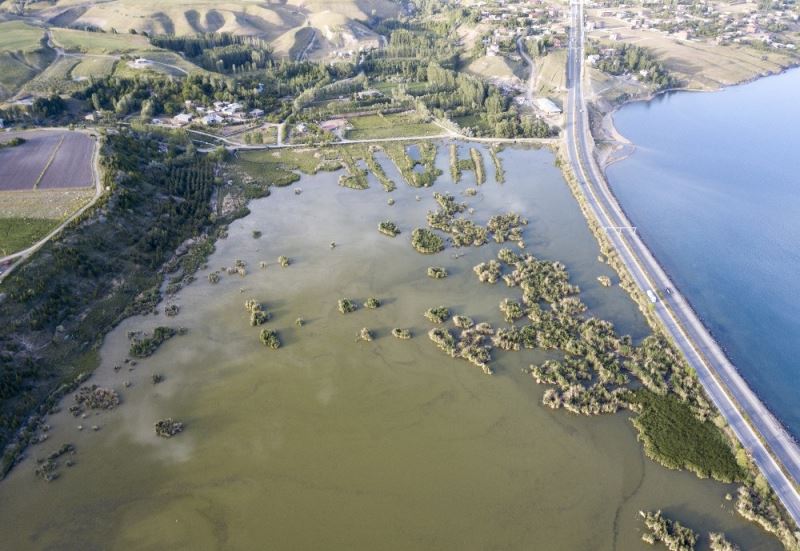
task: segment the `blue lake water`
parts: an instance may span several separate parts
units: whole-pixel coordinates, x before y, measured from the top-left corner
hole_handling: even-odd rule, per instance
[[[800,68],[785,73],[712,93],[680,92],[623,107],[614,117],[615,125],[637,148],[632,156],[607,168],[608,178],[615,194],[649,246],[751,386],[795,436],[800,436],[800,213]]]

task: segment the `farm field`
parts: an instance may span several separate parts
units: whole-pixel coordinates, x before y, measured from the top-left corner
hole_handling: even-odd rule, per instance
[[[39,130],[35,131],[6,133],[0,137],[0,141],[6,141],[17,136],[27,140],[21,145],[0,150],[0,191],[84,187],[93,185],[93,172],[92,161],[94,142],[88,135],[76,132]]]
[[[57,220],[63,219],[82,206],[94,195],[94,188],[68,188],[65,189],[29,190],[21,191],[0,191],[0,218],[4,219],[15,218],[41,218]]]
[[[275,144],[277,141],[277,127],[273,125],[265,125],[243,132],[240,131],[234,134],[228,136],[229,139],[243,143],[250,144]],[[226,135],[223,131],[222,135]]]
[[[77,189],[44,189],[20,191],[0,191],[0,257],[25,249],[46,235],[77,210],[86,204],[92,197],[95,191],[91,188],[81,188]]]
[[[402,114],[376,115],[369,115],[347,119],[353,129],[347,131],[346,139],[362,139],[413,136],[425,136],[441,134],[445,131],[432,123],[420,122],[415,114],[410,115]]]
[[[44,36],[44,30],[38,27],[21,22],[13,21],[7,22],[0,22],[0,51],[17,52],[25,52],[37,50],[41,45],[41,41]]]
[[[0,218],[0,258],[25,249],[44,237],[58,225],[59,221],[47,219],[27,218],[12,218],[10,219]]]
[[[419,93],[424,93],[428,88],[428,82],[410,82],[404,83],[404,87],[408,93],[414,94]],[[396,87],[396,83],[388,82],[373,82],[371,87],[387,95],[391,94]]]
[[[126,34],[117,34],[98,32],[91,32],[71,29],[53,28],[52,32],[55,42],[69,52],[76,52],[98,54],[113,54],[154,49],[147,38],[141,35]]]
[[[91,76],[98,77],[103,77],[112,74],[117,60],[109,57],[88,57],[82,59],[71,71],[72,80],[80,80],[87,79]]]

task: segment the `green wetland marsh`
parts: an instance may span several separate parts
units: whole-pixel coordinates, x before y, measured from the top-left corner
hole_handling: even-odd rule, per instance
[[[496,258],[503,246],[523,253],[516,243],[488,243],[420,255],[411,245],[413,229],[427,227],[427,213],[439,208],[433,192],[448,193],[465,205],[476,224],[486,225],[492,216],[514,211],[528,221],[519,231],[526,250],[540,259],[562,261],[590,314],[613,322],[617,331],[638,342],[650,332],[636,306],[619,286],[604,287],[596,278],[617,275],[598,259],[599,249],[548,150],[509,149],[499,152],[505,183],[497,183],[488,149],[478,145],[486,166],[479,186],[474,170],[464,170],[457,185],[451,180],[449,147],[439,143],[434,164],[442,173],[431,188],[411,188],[386,156],[380,155],[386,173],[398,186],[389,194],[370,171],[366,190],[338,186],[340,172],[323,172],[301,178],[302,194],[286,186],[250,203],[251,214],[233,223],[195,280],[173,297],[176,315],[137,316],[126,320],[110,333],[100,351],[101,365],[89,382],[118,392],[119,406],[77,418],[69,412],[72,396],[49,419],[48,439],[34,446],[0,486],[0,538],[9,549],[486,549],[651,550],[641,539],[643,526],[638,510],[660,510],[705,536],[715,530],[747,550],[779,550],[778,542],[736,515],[725,495],[736,487],[662,467],[646,457],[628,413],[583,417],[541,404],[548,385],[538,385],[524,369],[559,356],[542,350],[492,351],[492,377],[464,360],[447,357],[427,336],[434,325],[423,316],[427,309],[445,306],[450,313],[505,328],[500,302],[518,296],[503,283],[480,283],[472,267]],[[150,335],[160,326],[187,329],[162,343],[154,353],[125,364],[131,348],[130,332]],[[58,479],[48,483],[35,476],[36,461],[68,443],[74,446],[73,466],[60,466]],[[183,423],[169,438],[158,437],[155,422]],[[281,345],[273,350],[258,339],[262,328],[275,333]],[[387,219],[400,231],[393,239],[376,230]],[[357,307],[343,316],[337,306],[344,296]],[[427,274],[430,267],[442,268],[448,277],[438,279]],[[268,313],[256,326],[250,323],[254,309]],[[468,144],[459,144],[461,159],[472,158]],[[410,339],[392,336],[396,327],[409,331]],[[243,264],[243,276],[226,269]],[[292,260],[283,268],[276,259],[282,256]],[[357,338],[367,328],[372,340]],[[207,274],[221,273],[213,284]]]

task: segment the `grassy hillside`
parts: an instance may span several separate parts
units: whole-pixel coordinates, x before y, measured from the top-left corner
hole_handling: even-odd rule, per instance
[[[566,87],[566,50],[558,50],[549,53],[549,54],[536,60],[537,66],[537,95],[556,96]]]
[[[21,22],[13,21],[0,23],[0,51],[7,52],[29,52],[37,50],[41,47],[41,42],[44,35],[43,29]]]
[[[26,13],[58,27],[80,27],[102,29],[106,33],[92,33],[60,29],[55,32],[57,42],[68,50],[97,53],[119,53],[144,50],[148,45],[144,36],[128,34],[130,29],[156,35],[176,35],[180,36],[211,32],[258,36],[275,44],[277,55],[292,57],[304,51],[312,36],[316,36],[315,51],[317,56],[323,56],[338,48],[357,49],[365,41],[374,42],[378,37],[361,23],[377,18],[391,17],[400,14],[400,4],[389,0],[284,0],[280,2],[265,2],[258,0],[213,1],[209,0],[112,0],[100,3],[87,3],[76,0],[55,0],[51,2],[30,3],[26,7]],[[0,4],[0,11],[11,10],[11,5],[7,2]]]
[[[475,60],[467,66],[466,71],[473,75],[488,79],[493,79],[505,81],[520,81],[525,78],[525,69],[518,63],[513,62],[501,56],[485,56]]]
[[[291,59],[297,59],[299,55],[303,53],[310,41],[314,39],[316,34],[315,30],[310,27],[303,27],[299,28],[294,28],[277,38],[271,42],[274,54],[279,57],[287,57]]]
[[[21,90],[24,94],[45,95],[67,93],[78,88],[80,84],[74,81],[71,73],[74,67],[79,64],[80,60],[76,58],[66,57],[62,57],[57,59],[34,77],[24,84]]]
[[[57,0],[52,3],[29,4],[26,12],[62,26],[92,26],[108,31],[115,29],[121,33],[127,33],[130,28],[151,33],[183,35],[207,32],[230,32],[241,34],[259,35],[269,39],[276,38],[294,28],[303,26],[310,16],[326,12],[338,15],[350,20],[366,21],[372,17],[387,17],[399,13],[399,5],[388,0],[290,0],[278,3],[264,2],[260,0],[215,1],[211,0],[171,0],[167,2],[156,0],[116,0],[88,5],[71,0]],[[11,9],[7,6],[1,9]]]
[[[45,33],[43,29],[22,22],[12,21],[10,22],[0,22],[0,99],[10,97],[19,91],[22,86],[47,67],[56,54],[45,45]]]

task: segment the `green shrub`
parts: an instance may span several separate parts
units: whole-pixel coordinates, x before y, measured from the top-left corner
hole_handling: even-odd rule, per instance
[[[725,437],[712,422],[697,419],[688,405],[669,395],[662,396],[646,390],[640,390],[637,394],[637,399],[642,409],[641,413],[632,420],[639,433],[639,438],[643,443],[646,454],[657,462],[674,469],[687,469],[703,477],[709,476],[724,482],[741,481],[743,474]]]
[[[276,349],[280,348],[281,344],[277,332],[274,330],[264,328],[261,331],[259,337],[261,343],[267,347],[272,349]]]
[[[412,233],[412,246],[419,252],[423,254],[433,254],[439,252],[444,249],[444,242],[440,236],[425,228],[417,228]]]

